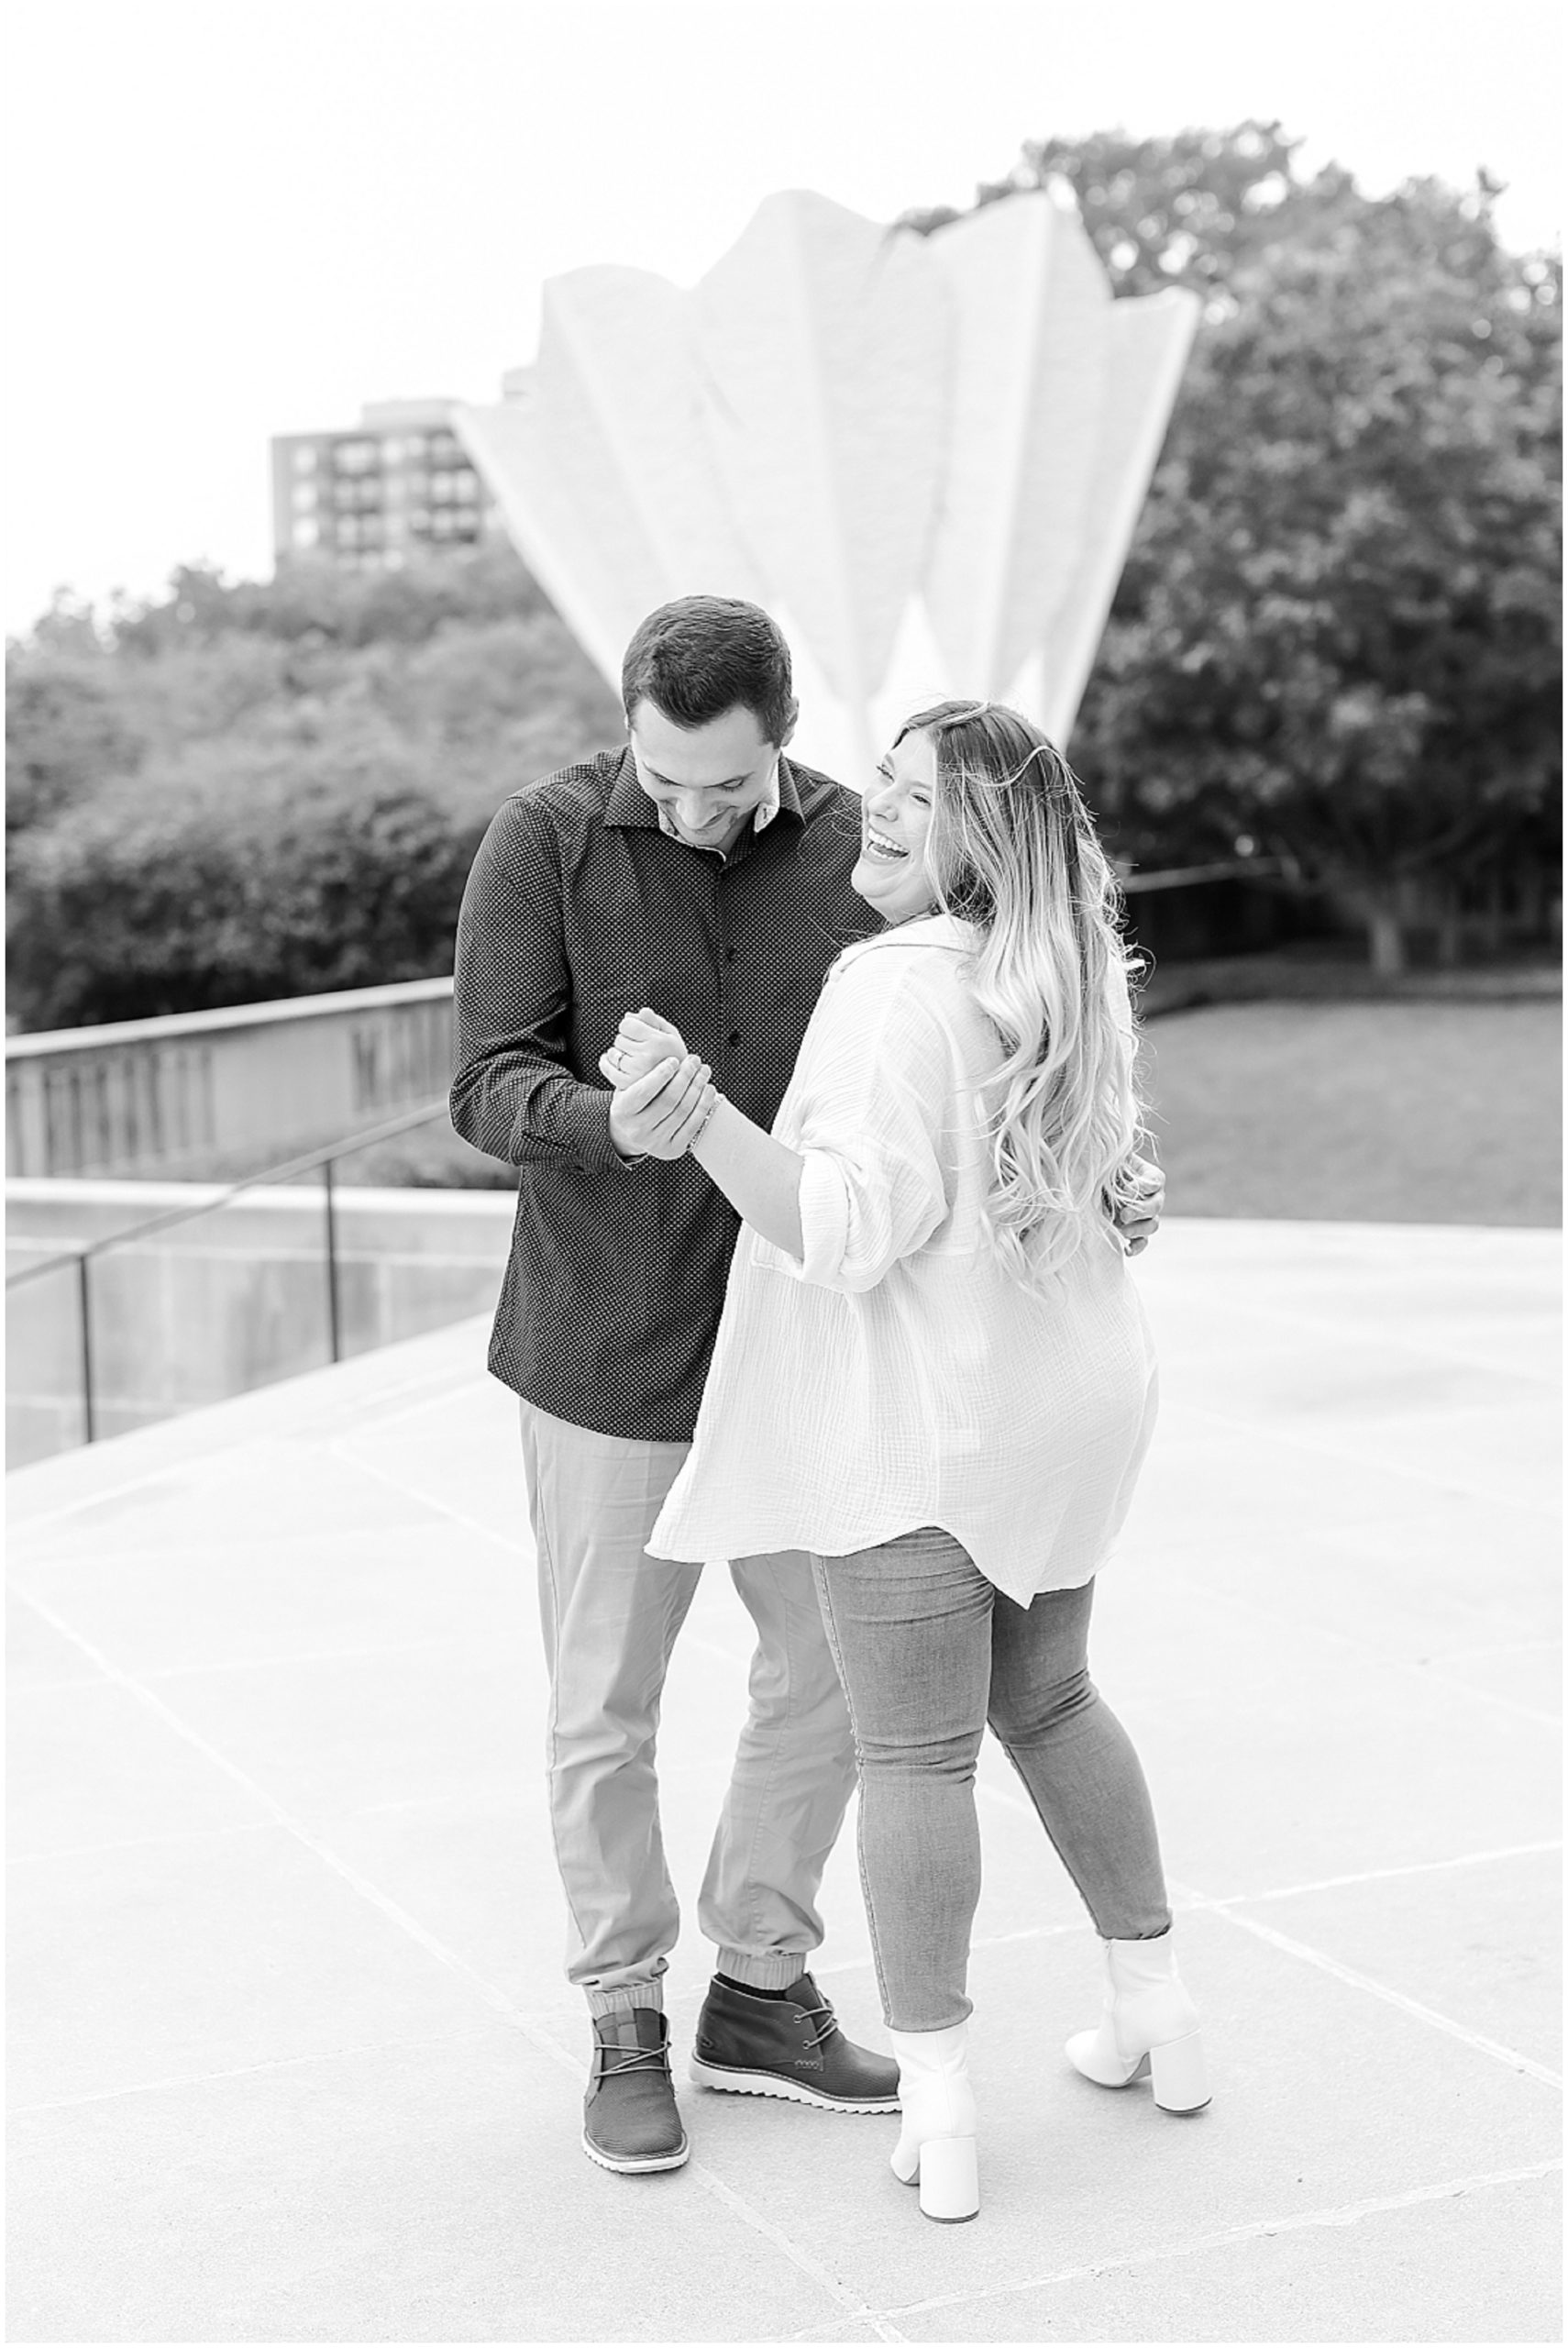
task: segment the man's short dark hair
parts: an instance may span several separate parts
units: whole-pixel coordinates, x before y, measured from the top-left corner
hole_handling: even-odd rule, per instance
[[[741,705],[752,712],[765,738],[775,747],[783,745],[796,714],[790,652],[781,632],[765,610],[744,601],[693,594],[669,603],[651,613],[637,627],[623,660],[622,698],[629,725],[641,700],[649,700],[676,725],[695,730]]]

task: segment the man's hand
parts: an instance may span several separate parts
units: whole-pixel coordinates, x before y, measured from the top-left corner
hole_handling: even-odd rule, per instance
[[[615,1089],[624,1089],[637,1078],[647,1073],[664,1058],[686,1057],[686,1045],[676,1027],[649,1010],[625,1013],[615,1039],[598,1062],[601,1072]]]
[[[648,1157],[671,1160],[682,1156],[714,1096],[711,1084],[711,1069],[692,1053],[679,1058],[667,1054],[650,1069],[613,1093],[610,1113],[610,1139],[624,1157]]]
[[[1126,1243],[1125,1251],[1130,1257],[1140,1253],[1157,1232],[1164,1204],[1165,1185],[1164,1171],[1153,1162],[1135,1157],[1129,1161],[1129,1171],[1125,1186],[1136,1194],[1124,1200],[1116,1212],[1115,1222]]]

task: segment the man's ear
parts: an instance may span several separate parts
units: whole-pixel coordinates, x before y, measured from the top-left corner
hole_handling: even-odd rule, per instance
[[[789,717],[776,748],[781,750],[785,748],[792,738],[798,723],[799,710],[798,701],[791,700]]]

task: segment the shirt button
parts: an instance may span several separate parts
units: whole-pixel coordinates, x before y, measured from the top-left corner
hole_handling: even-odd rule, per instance
[[[728,1039],[731,1048],[738,1047],[742,1042],[742,1035],[738,1032],[732,1032]]]
[[[733,964],[736,958],[736,949],[733,945],[725,948],[724,959],[726,963]]]

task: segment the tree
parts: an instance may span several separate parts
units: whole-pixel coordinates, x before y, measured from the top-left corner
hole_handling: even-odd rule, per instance
[[[448,969],[458,903],[484,817],[454,817],[416,756],[379,728],[365,728],[356,743],[343,728],[330,744],[315,748],[233,746],[186,768],[149,766],[135,782],[105,792],[20,841],[14,857],[11,949],[13,985],[36,1024],[52,1026],[145,1016],[432,976]]]
[[[1074,736],[1074,754],[1132,854],[1202,858],[1248,841],[1356,912],[1380,969],[1400,966],[1414,931],[1433,933],[1445,955],[1510,892],[1526,901],[1547,884],[1558,780],[1561,263],[1504,252],[1493,227],[1491,183],[1463,195],[1428,180],[1373,201],[1337,166],[1301,181],[1277,125],[1251,123],[1231,133],[1134,142],[1118,135],[1030,147],[1011,177],[979,194],[999,202],[1021,186],[1066,181],[1119,292],[1187,281],[1205,292],[1206,317]]]
[[[1251,120],[1227,132],[1187,130],[1170,138],[1136,139],[1116,130],[1079,138],[1026,142],[1011,172],[977,189],[977,208],[1032,190],[1058,186],[1069,190],[1117,295],[1143,294],[1177,282],[1209,295],[1222,294],[1241,257],[1286,232],[1289,200],[1302,193],[1292,165],[1298,141],[1288,140],[1277,121]],[[906,214],[902,225],[927,232],[959,216],[952,207],[940,207]]]
[[[15,664],[8,681],[6,705],[6,836],[47,823],[90,794],[107,778],[135,772],[146,750],[145,739],[119,702],[100,654],[87,659],[46,648],[29,662]]]
[[[323,562],[285,566],[274,581],[229,583],[206,568],[177,571],[166,598],[98,615],[63,602],[9,656],[14,798],[8,843],[11,1009],[26,1026],[91,1023],[441,974],[448,969],[460,891],[480,832],[501,800],[521,782],[613,742],[621,727],[618,704],[508,548],[385,574],[344,573]]]

